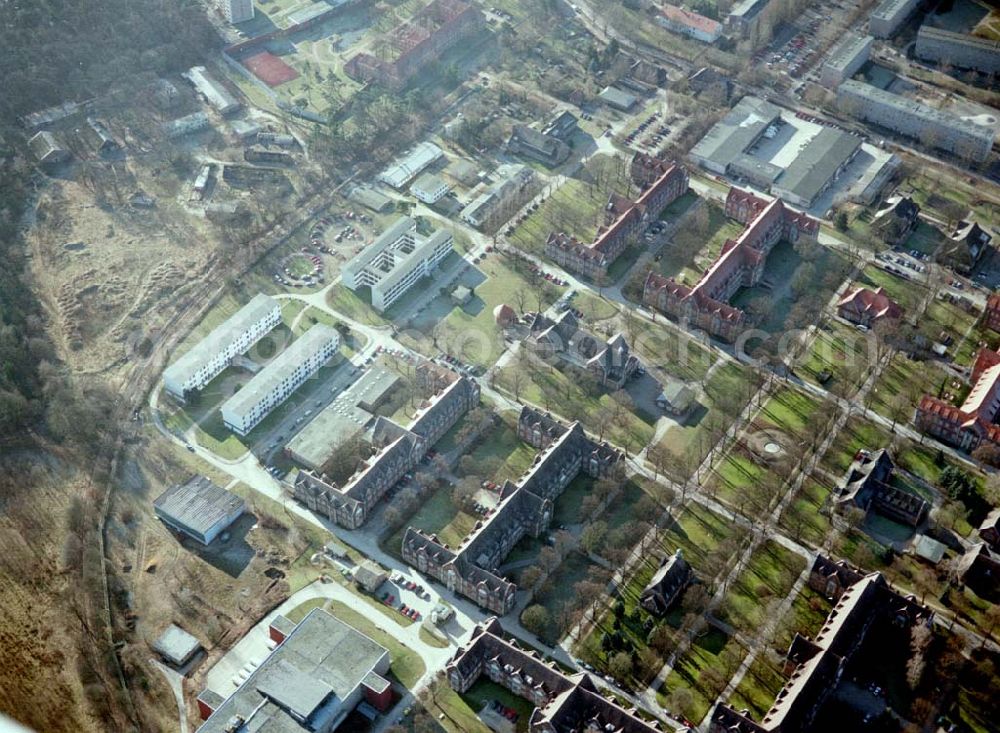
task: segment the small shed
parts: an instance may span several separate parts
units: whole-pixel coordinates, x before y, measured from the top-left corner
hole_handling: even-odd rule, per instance
[[[201,648],[201,643],[193,636],[175,624],[171,624],[158,638],[154,643],[153,648],[167,663],[175,667],[182,667],[188,663]]]
[[[940,563],[946,551],[946,546],[942,543],[922,533],[916,537],[913,543],[913,551],[916,556],[928,562],[933,565]]]
[[[676,417],[686,415],[693,406],[696,396],[693,390],[682,382],[673,382],[665,386],[657,401],[657,405],[667,413]]]
[[[454,304],[458,306],[463,306],[470,302],[474,294],[473,290],[465,286],[460,285],[453,289],[451,293],[451,299]]]
[[[355,583],[368,593],[373,593],[387,580],[388,576],[385,570],[375,562],[367,560],[356,568],[353,576]]]

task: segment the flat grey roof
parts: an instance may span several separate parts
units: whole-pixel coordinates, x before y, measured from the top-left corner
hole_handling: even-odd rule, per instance
[[[215,484],[205,476],[195,476],[185,483],[172,486],[162,493],[154,502],[154,508],[166,518],[195,532],[203,534],[212,529],[218,522],[231,515],[244,506],[244,499]]]
[[[225,349],[253,324],[258,322],[276,308],[281,309],[278,301],[268,295],[262,293],[257,295],[225,321],[214,329],[165,370],[164,377],[178,383],[185,383],[216,355]]]
[[[734,173],[739,174],[751,171],[757,175],[766,178],[772,183],[783,173],[784,169],[779,166],[764,160],[742,152],[731,161]]]
[[[870,17],[876,17],[882,19],[890,18],[902,10],[908,5],[912,7],[916,5],[916,0],[882,0],[872,12]]]
[[[971,47],[992,54],[1000,53],[1000,41],[993,40],[969,34],[952,32],[942,28],[933,27],[925,23],[919,28],[917,35],[918,41],[924,39],[939,40]]]
[[[171,624],[157,639],[154,643],[154,650],[170,660],[181,663],[200,649],[201,645],[198,639],[174,624]]]
[[[831,127],[824,127],[799,153],[785,171],[776,184],[777,188],[790,192],[802,199],[811,202],[826,185],[837,169],[849,159],[860,146],[862,141],[859,137]]]
[[[734,6],[730,12],[730,16],[735,16],[745,19],[749,19],[757,15],[771,0],[743,0]]]
[[[388,651],[373,640],[325,611],[318,608],[312,610],[288,636],[198,729],[199,733],[224,733],[233,717],[242,716],[247,731],[300,731],[313,729],[309,721],[299,722],[283,706],[300,713],[310,711],[305,717],[330,719],[339,714],[342,703],[388,655]]]
[[[627,109],[636,104],[637,100],[636,96],[612,86],[608,86],[597,95],[607,103]]]
[[[713,126],[691,151],[691,155],[705,159],[721,166],[727,166],[738,156],[746,151],[780,115],[780,109],[769,102],[753,96],[744,96],[734,108],[721,120]]]
[[[332,339],[339,344],[339,335],[335,329],[324,324],[315,324],[301,336],[294,341],[238,391],[222,405],[222,412],[244,415],[257,405],[263,396],[270,393],[301,364],[309,357],[321,350],[324,343]]]
[[[894,108],[899,112],[911,115],[928,122],[964,131],[971,135],[992,141],[994,137],[992,129],[972,122],[917,102],[910,99],[855,80],[847,80],[840,85],[839,90],[851,93],[875,103],[883,104]]]
[[[856,33],[848,33],[828,54],[825,61],[825,65],[838,70],[843,70],[853,61],[866,45],[875,39],[869,35],[863,36]]]
[[[335,449],[366,429],[375,415],[358,406],[362,403],[369,404],[381,401],[401,381],[397,375],[384,368],[374,368],[366,371],[291,439],[286,447],[293,458],[308,467],[319,469],[327,462]]]

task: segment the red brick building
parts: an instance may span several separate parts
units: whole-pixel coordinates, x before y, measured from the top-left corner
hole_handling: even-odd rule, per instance
[[[635,239],[644,226],[659,218],[665,208],[688,190],[688,175],[686,170],[676,162],[668,163],[643,153],[637,153],[632,160],[630,171],[633,182],[643,190],[636,202],[622,196],[612,193],[606,208],[606,222],[598,231],[595,240],[588,244],[561,232],[549,234],[545,247],[545,255],[567,270],[595,280],[603,279],[612,265]]]
[[[985,308],[983,318],[984,324],[993,331],[1000,332],[1000,293],[993,293],[988,297]]]
[[[740,288],[755,286],[762,278],[767,255],[780,240],[795,242],[801,237],[816,239],[819,223],[810,217],[787,208],[780,199],[766,200],[733,187],[728,195],[725,206],[725,214],[747,226],[736,240],[727,240],[718,258],[693,288],[654,272],[649,274],[644,285],[643,300],[645,304],[724,340],[733,342],[746,323],[746,314],[728,303]]]
[[[901,307],[887,295],[882,287],[873,290],[859,287],[848,293],[838,302],[837,311],[841,317],[853,323],[870,327],[877,321],[882,319],[897,320],[901,318],[903,312]]]
[[[930,395],[923,396],[916,410],[915,423],[920,430],[946,443],[971,452],[982,443],[988,442],[1000,445],[1000,425],[995,424],[1000,410],[1000,353],[984,348],[977,355],[971,377],[972,389],[960,407]]]
[[[395,90],[402,89],[411,79],[422,71],[431,63],[439,59],[442,54],[484,26],[484,18],[478,8],[462,0],[434,0],[422,10],[387,34],[392,47],[391,55],[393,60],[386,60],[367,53],[361,53],[351,58],[344,66],[345,73],[356,81],[377,83]]]

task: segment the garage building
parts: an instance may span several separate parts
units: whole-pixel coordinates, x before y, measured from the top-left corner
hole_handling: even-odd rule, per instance
[[[205,476],[195,476],[186,482],[170,487],[154,501],[154,513],[168,526],[206,545],[210,544],[218,535],[234,523],[245,512],[245,503],[243,499],[215,484]]]

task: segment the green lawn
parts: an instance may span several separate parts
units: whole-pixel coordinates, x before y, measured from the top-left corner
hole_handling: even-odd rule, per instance
[[[738,710],[749,709],[752,717],[756,720],[761,720],[772,704],[785,682],[785,678],[780,668],[771,657],[767,650],[762,650],[753,660],[739,684],[729,699],[729,705]]]
[[[512,363],[499,372],[497,383],[522,400],[560,415],[566,420],[580,420],[586,429],[600,439],[608,440],[632,453],[640,450],[649,443],[655,432],[656,416],[645,413],[636,408],[623,407],[615,402],[615,393],[595,392],[577,376],[550,365],[534,363],[524,364]]]
[[[591,571],[595,566],[586,556],[578,552],[571,552],[549,577],[541,592],[535,595],[532,603],[541,605],[547,609],[553,622],[546,630],[539,634],[539,638],[549,645],[553,645],[559,641],[560,632],[555,622],[563,609],[578,602],[574,587],[577,582],[587,579]]]
[[[913,312],[927,292],[921,279],[905,279],[888,272],[873,265],[869,265],[863,271],[860,279],[854,283],[852,287],[862,286],[874,290],[880,287],[884,288],[886,294],[903,308],[904,314]],[[914,278],[920,277],[915,272]]]
[[[783,385],[775,391],[763,406],[757,421],[769,424],[792,435],[800,434],[804,430],[821,404],[818,399],[792,387]]]
[[[717,672],[722,668],[721,657],[727,646],[737,644],[719,630],[712,628],[700,636],[679,659],[665,681],[662,689],[658,691],[657,696],[661,705],[670,706],[670,693],[681,688],[690,692],[692,700],[688,709],[679,711],[694,721],[700,721],[709,711],[710,705],[714,702],[715,694],[705,690],[705,675],[710,669]]]
[[[820,512],[830,492],[826,486],[812,477],[803,482],[802,487],[781,517],[780,524],[794,538],[802,540],[816,546],[821,545],[831,528],[830,518]]]
[[[582,312],[586,321],[591,322],[610,319],[619,313],[619,307],[616,303],[589,291],[578,291],[571,302],[572,306]]]
[[[748,564],[725,595],[717,615],[745,633],[752,634],[766,622],[770,604],[784,598],[805,566],[805,559],[769,539],[753,553]]]
[[[847,421],[843,430],[839,432],[820,462],[819,466],[827,471],[835,478],[839,478],[848,468],[858,450],[863,449],[876,450],[887,445],[890,437],[888,431],[858,416],[852,416]]]
[[[456,548],[473,528],[477,518],[457,509],[452,501],[451,490],[447,485],[443,485],[426,498],[416,513],[400,526],[398,530],[382,542],[383,549],[399,558],[403,536],[409,525],[429,533],[437,534],[441,542]]]
[[[460,696],[462,701],[473,711],[479,711],[492,700],[497,700],[507,707],[516,711],[518,715],[514,730],[527,732],[529,719],[535,706],[525,699],[517,696],[507,689],[491,681],[484,676],[477,681],[468,691]]]
[[[660,273],[667,277],[672,277],[684,284],[693,285],[715,261],[719,255],[726,240],[738,237],[744,228],[738,221],[727,219],[723,208],[714,202],[706,201],[702,204],[708,212],[707,227],[701,234],[691,227],[684,227],[675,234],[674,240],[663,247],[658,265]]]
[[[797,369],[799,376],[816,384],[820,384],[818,377],[823,372],[829,372],[832,378],[822,386],[842,394],[848,394],[863,382],[874,358],[864,334],[837,320],[829,319],[816,332],[809,350],[802,358]]]
[[[499,304],[507,304],[518,310],[522,296],[525,310],[545,310],[566,290],[527,272],[518,272],[507,257],[493,253],[476,266],[486,279],[475,288],[475,296],[467,305],[452,308],[434,329],[438,349],[459,357],[468,362],[486,368],[493,365],[505,348],[501,332],[496,324],[493,312]],[[425,343],[425,350],[432,347]]]

